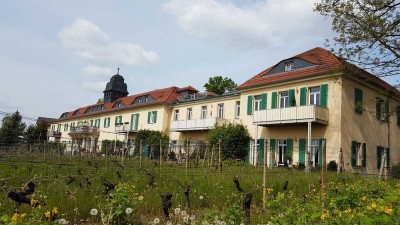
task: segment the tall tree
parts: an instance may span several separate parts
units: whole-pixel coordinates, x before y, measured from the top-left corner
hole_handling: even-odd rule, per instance
[[[33,143],[47,140],[47,129],[46,124],[32,124],[30,125],[29,125],[25,133],[25,138],[29,143]]]
[[[400,0],[323,0],[315,5],[315,11],[319,12],[323,16],[332,18],[332,30],[336,32],[337,36],[333,39],[334,43],[332,51],[337,55],[348,61],[374,73],[380,76],[393,76],[400,75],[400,36]]]
[[[216,93],[217,94],[222,94],[226,91],[230,91],[236,88],[237,86],[237,85],[232,79],[220,76],[213,76],[215,77],[210,77],[208,83],[204,84],[204,88],[205,87],[207,91]]]
[[[10,115],[6,116],[2,119],[2,125],[0,129],[0,141],[6,144],[13,144],[17,142],[21,139],[24,134],[25,128],[26,128],[26,124],[22,121],[22,117],[18,111],[16,111],[16,112]]]

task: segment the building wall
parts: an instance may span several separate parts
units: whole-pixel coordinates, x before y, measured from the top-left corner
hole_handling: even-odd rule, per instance
[[[240,123],[239,118],[235,118],[236,107],[236,103],[240,98],[239,94],[234,96],[231,96],[200,100],[196,101],[187,102],[174,105],[171,111],[170,121],[172,122],[174,119],[174,111],[179,109],[179,116],[178,120],[187,120],[187,109],[192,108],[193,119],[200,119],[202,106],[207,106],[207,118],[216,118],[218,114],[218,104],[224,104],[224,120],[220,121],[223,123],[231,122],[234,123]],[[170,132],[170,140],[184,141],[188,138],[194,140],[205,140],[205,136],[207,131],[183,131],[179,132]]]
[[[327,77],[306,79],[298,81],[289,82],[246,90],[241,93],[241,100],[243,107],[241,109],[241,119],[248,128],[251,136],[254,139],[264,139],[268,140],[268,147],[270,139],[293,139],[293,163],[296,164],[299,160],[299,139],[307,139],[307,123],[286,124],[276,125],[270,125],[266,127],[253,125],[253,115],[247,115],[247,104],[249,95],[255,96],[263,93],[267,93],[267,110],[271,108],[271,100],[272,92],[278,92],[286,91],[290,89],[295,89],[296,106],[300,106],[300,88],[305,87],[309,88],[326,84],[328,85],[327,103],[327,107],[329,111],[329,121],[327,125],[312,123],[311,134],[312,139],[318,139],[322,138],[326,139],[327,151],[327,161],[336,160],[337,156],[336,151],[341,147],[341,138],[340,134],[341,126],[341,92],[340,79],[330,76],[325,76]],[[307,100],[306,105],[309,105],[308,98],[309,93],[307,89]],[[279,108],[279,99],[276,107]],[[253,114],[254,112],[254,100],[253,102]]]
[[[400,105],[400,101],[397,99],[390,99],[390,111],[393,112],[390,117],[390,123],[378,120],[376,117],[376,98],[379,97],[386,101],[387,97],[383,95],[381,91],[379,91],[372,87],[349,79],[344,79],[342,87],[342,127],[341,131],[342,135],[342,147],[344,155],[345,166],[345,170],[370,174],[378,174],[377,163],[377,146],[381,146],[385,148],[389,147],[388,140],[388,124],[390,131],[390,164],[393,165],[399,162],[400,158],[400,128],[397,124],[395,109]],[[366,167],[362,167],[352,166],[351,159],[352,156],[351,151],[352,141],[355,141],[366,144]],[[355,112],[355,87],[363,91],[363,110],[362,114]]]

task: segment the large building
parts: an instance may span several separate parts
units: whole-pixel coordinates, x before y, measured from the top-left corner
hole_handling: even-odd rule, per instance
[[[400,162],[400,92],[389,84],[361,69],[346,70],[342,60],[322,48],[315,48],[308,51],[281,61],[251,78],[239,86],[236,91],[218,95],[211,93],[200,93],[194,88],[190,86],[183,88],[172,87],[129,96],[123,77],[118,74],[112,77],[104,92],[104,103],[87,106],[64,114],[50,126],[51,141],[59,141],[70,140],[93,151],[97,149],[99,141],[106,139],[117,139],[134,142],[136,132],[141,129],[157,130],[169,133],[172,145],[188,139],[199,142],[205,142],[205,134],[217,124],[230,122],[244,124],[248,129],[253,139],[250,144],[247,161],[252,164],[263,163],[263,149],[267,149],[267,166],[305,165],[309,155],[312,166],[320,165],[322,160],[322,146],[326,143],[327,161],[336,160],[344,170],[372,174],[376,174],[380,166],[381,159],[385,154],[386,166]]]

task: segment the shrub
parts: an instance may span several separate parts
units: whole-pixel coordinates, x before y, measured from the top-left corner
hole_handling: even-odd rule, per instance
[[[396,165],[391,167],[390,170],[390,176],[396,179],[400,179],[400,163],[399,163]]]
[[[327,171],[331,171],[333,172],[337,171],[338,166],[336,162],[337,161],[332,160],[334,161],[330,161],[327,166]]]

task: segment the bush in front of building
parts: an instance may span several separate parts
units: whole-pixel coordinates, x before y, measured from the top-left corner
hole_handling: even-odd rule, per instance
[[[391,167],[390,170],[390,175],[391,177],[396,179],[400,179],[400,163],[398,163],[398,164]]]
[[[331,171],[333,172],[337,171],[338,165],[336,162],[337,161],[332,160],[334,161],[330,161],[327,165],[327,171]]]

